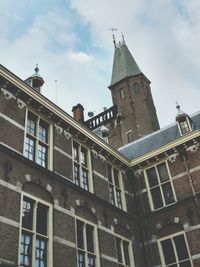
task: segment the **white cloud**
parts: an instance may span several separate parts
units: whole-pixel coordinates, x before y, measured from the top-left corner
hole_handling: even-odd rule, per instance
[[[65,6],[59,7],[58,2],[54,0],[47,6],[39,0],[33,2],[22,0],[16,4],[12,0],[0,1],[0,24],[1,28],[0,43],[0,53],[1,63],[10,69],[17,75],[25,79],[31,74],[37,62],[40,68],[40,73],[44,76],[45,82],[43,93],[55,102],[55,80],[57,80],[58,92],[58,104],[70,113],[72,106],[80,102],[84,105],[86,112],[90,110],[95,111],[96,115],[103,107],[112,105],[109,91],[107,87],[110,81],[113,51],[111,32],[107,30],[112,26],[119,29],[115,36],[118,41],[121,37],[121,31],[123,31],[128,46],[141,69],[152,82],[152,90],[157,110],[162,126],[173,121],[176,113],[174,102],[178,101],[185,112],[192,113],[199,109],[200,87],[200,79],[199,75],[200,69],[200,59],[199,55],[200,39],[199,35],[200,29],[200,0],[185,1],[141,0],[108,0],[97,1],[91,0],[67,0]],[[88,29],[89,36],[81,32],[80,26]],[[69,1],[73,12],[66,6]],[[39,3],[41,8],[37,9]]]
[[[70,51],[72,50],[68,51],[68,55],[69,59],[70,59],[77,62],[82,63],[84,63],[89,62],[93,60],[93,57],[90,55],[81,51],[76,52],[74,51]]]

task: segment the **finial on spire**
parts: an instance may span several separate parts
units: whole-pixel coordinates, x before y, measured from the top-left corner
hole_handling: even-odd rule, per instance
[[[122,43],[125,44],[125,39],[123,33],[124,32],[121,32],[122,36]]]
[[[180,104],[179,106],[178,102],[176,102],[176,107],[179,112],[180,110]]]
[[[114,46],[116,49],[116,41],[114,33],[114,31],[115,31],[119,30],[112,27],[109,29],[107,29],[112,31],[112,34]]]
[[[37,74],[39,71],[39,69],[38,64],[36,64],[35,71]]]

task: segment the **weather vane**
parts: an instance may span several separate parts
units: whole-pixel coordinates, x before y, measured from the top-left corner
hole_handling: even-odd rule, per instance
[[[112,32],[113,42],[116,49],[116,42],[114,32],[115,31],[119,30],[117,29],[112,27],[107,30],[113,31]]]

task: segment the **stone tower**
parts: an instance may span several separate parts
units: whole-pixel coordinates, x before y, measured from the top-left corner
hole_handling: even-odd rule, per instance
[[[115,49],[113,65],[111,83],[109,87],[112,97],[113,103],[117,108],[117,113],[118,111],[116,122],[111,124],[107,125],[110,131],[109,136],[109,144],[117,149],[117,148],[150,133],[159,129],[159,124],[150,88],[150,82],[146,76],[141,71],[129,50],[124,40],[118,44],[115,43]]]

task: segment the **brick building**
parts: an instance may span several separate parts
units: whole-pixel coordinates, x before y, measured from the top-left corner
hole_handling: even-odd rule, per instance
[[[155,267],[164,266],[195,267],[200,266],[200,221],[199,199],[200,187],[200,152],[199,148],[200,138],[200,112],[190,116],[178,109],[175,122],[160,130],[150,89],[150,82],[140,70],[124,41],[115,45],[115,51],[112,77],[110,87],[114,106],[84,122],[83,107],[79,104],[73,108],[73,118],[41,94],[41,88],[44,82],[37,66],[34,75],[23,81],[0,64],[0,241],[0,266],[64,267]]]

